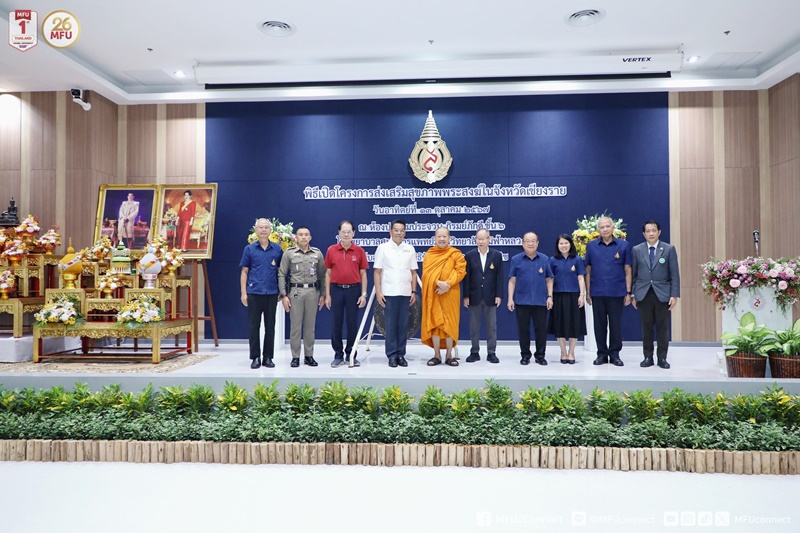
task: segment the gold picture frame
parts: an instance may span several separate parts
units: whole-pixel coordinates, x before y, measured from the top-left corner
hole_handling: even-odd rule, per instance
[[[93,243],[97,242],[101,236],[108,236],[115,247],[121,240],[130,250],[143,249],[150,238],[154,227],[157,202],[160,197],[158,185],[106,184],[100,185]]]
[[[156,234],[166,239],[168,246],[182,249],[184,259],[212,259],[214,224],[216,213],[217,183],[164,184],[159,187],[158,212],[154,226],[157,228]]]

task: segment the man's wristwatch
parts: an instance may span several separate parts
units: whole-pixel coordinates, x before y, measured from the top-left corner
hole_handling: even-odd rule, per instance
[[[367,296],[367,292],[362,292],[361,295],[362,297],[366,297]]]

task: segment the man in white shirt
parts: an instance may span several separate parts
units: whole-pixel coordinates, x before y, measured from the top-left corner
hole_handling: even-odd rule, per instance
[[[466,277],[462,281],[463,306],[469,309],[470,319],[471,349],[470,354],[466,360],[469,364],[480,360],[479,350],[480,326],[482,316],[486,326],[487,334],[487,360],[491,363],[499,363],[496,353],[497,338],[496,311],[501,303],[503,296],[503,258],[501,252],[489,248],[490,240],[490,234],[488,229],[483,228],[478,230],[475,237],[477,248],[466,253],[467,269]]]
[[[385,326],[385,350],[390,367],[405,367],[409,365],[405,358],[410,306],[414,304],[416,296],[418,266],[414,247],[404,242],[406,227],[404,220],[394,220],[390,227],[390,240],[377,247],[374,264],[374,281],[377,302],[384,308]]]

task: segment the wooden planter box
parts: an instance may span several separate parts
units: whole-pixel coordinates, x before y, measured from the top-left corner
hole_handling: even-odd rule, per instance
[[[778,354],[771,354],[769,357],[769,361],[771,372],[773,378],[800,378],[800,356],[793,356]]]
[[[702,450],[666,448],[554,447],[510,445],[336,443],[295,443],[273,442],[259,443],[192,441],[167,442],[158,441],[0,440],[0,461],[177,463],[254,464],[353,465],[376,466],[454,466],[480,468],[529,468],[710,473],[796,475],[800,469],[800,451],[777,452]]]
[[[767,357],[751,354],[742,354],[726,355],[726,364],[728,377],[745,378],[764,378],[766,374]]]

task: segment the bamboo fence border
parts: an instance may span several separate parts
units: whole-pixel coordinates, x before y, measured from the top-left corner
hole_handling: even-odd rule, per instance
[[[383,466],[447,466],[485,468],[534,468],[633,471],[659,471],[705,473],[795,475],[800,471],[800,451],[784,451],[780,452],[701,450],[666,448],[567,447],[553,446],[428,444],[339,443],[229,442],[191,441],[60,440],[0,440],[0,461],[175,463],[346,465]]]

